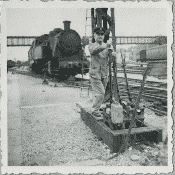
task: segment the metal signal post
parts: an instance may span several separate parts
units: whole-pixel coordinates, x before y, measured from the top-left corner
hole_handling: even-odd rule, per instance
[[[109,68],[109,83],[110,97],[110,107],[112,103],[113,102],[112,95],[113,84],[112,81],[112,73],[111,69],[112,57],[112,50],[110,49],[108,49],[109,53],[109,62],[108,60]]]

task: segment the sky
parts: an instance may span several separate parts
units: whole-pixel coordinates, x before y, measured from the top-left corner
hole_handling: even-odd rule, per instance
[[[59,8],[45,9],[39,8],[35,9],[13,8],[15,9],[9,8],[11,9],[7,9],[7,36],[37,36],[47,34],[55,28],[63,28],[63,21],[67,20],[71,21],[71,28],[77,31],[81,36],[85,36],[85,25],[90,23],[90,18],[86,22],[86,10],[88,9],[82,8],[74,8],[76,9],[70,8]],[[115,18],[116,36],[148,36],[163,35],[167,35],[167,13],[166,9],[162,8],[118,8],[115,12]],[[28,57],[27,54],[29,49],[28,47],[18,48],[14,48],[10,47],[12,48],[8,48],[8,59],[15,59],[20,60],[27,61]],[[91,34],[91,28],[87,27],[86,33],[89,37]],[[90,16],[90,10],[88,11],[88,16]],[[110,15],[110,8],[108,11]]]

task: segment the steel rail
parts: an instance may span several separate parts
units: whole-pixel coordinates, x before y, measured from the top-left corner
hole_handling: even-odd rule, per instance
[[[153,98],[159,100],[167,100],[167,97],[163,96],[156,96],[158,95],[154,96],[153,94],[145,93],[143,92],[142,96],[145,97]],[[131,94],[137,95],[139,94],[134,91],[130,91]],[[120,90],[120,92],[128,93],[127,92],[126,90]]]
[[[159,88],[152,86],[147,86],[147,85],[143,88],[146,90],[150,90],[163,91],[167,92],[167,89],[165,88]],[[129,86],[133,88],[137,88],[138,87],[139,89],[140,84],[136,83],[138,84],[131,84],[130,82]],[[125,86],[125,83],[121,83],[120,81],[119,85],[120,85],[123,86],[121,85]]]

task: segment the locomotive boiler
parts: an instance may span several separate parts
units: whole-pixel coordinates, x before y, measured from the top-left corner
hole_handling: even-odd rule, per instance
[[[64,21],[64,29],[58,28],[55,29],[48,34],[46,34],[36,38],[33,42],[28,54],[31,67],[32,71],[36,72],[37,73],[42,74],[43,70],[47,70],[47,64],[49,60],[51,63],[51,72],[52,76],[56,77],[61,80],[63,80],[67,79],[71,76],[75,76],[77,74],[81,74],[82,72],[82,64],[84,64],[83,67],[85,68],[83,74],[87,73],[89,64],[84,55],[84,52],[82,47],[81,38],[79,34],[74,30],[73,31],[70,27],[70,21]]]

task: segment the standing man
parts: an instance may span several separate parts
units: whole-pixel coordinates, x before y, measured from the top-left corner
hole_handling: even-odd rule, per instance
[[[48,84],[48,81],[46,77],[48,71],[49,74],[51,74],[51,70],[50,65],[51,65],[51,61],[49,61],[43,66],[45,67],[43,71],[44,73],[44,79],[42,84]]]
[[[48,84],[49,83],[46,77],[46,76],[48,72],[51,76],[51,65],[52,55],[52,51],[50,47],[50,44],[47,40],[43,54],[43,59],[47,60],[47,62],[44,66],[44,79],[43,84]]]
[[[89,74],[90,81],[92,86],[92,90],[94,95],[92,110],[92,115],[99,117],[103,116],[102,115],[99,111],[99,110],[104,98],[105,92],[106,87],[108,82],[108,77],[109,73],[108,60],[109,50],[113,50],[111,44],[105,43],[103,42],[104,38],[105,30],[102,28],[95,28],[94,31],[94,35],[95,43],[90,43],[88,47],[91,55],[91,60]],[[116,57],[116,53],[114,51],[111,56]]]

